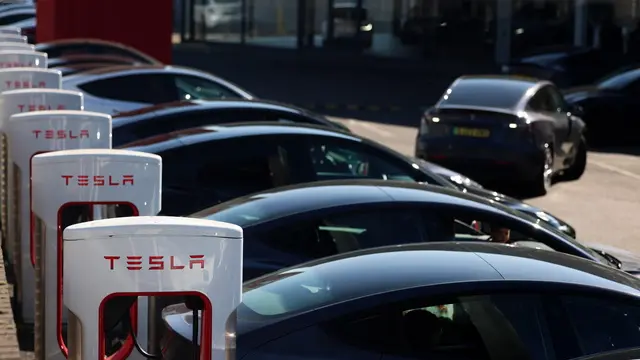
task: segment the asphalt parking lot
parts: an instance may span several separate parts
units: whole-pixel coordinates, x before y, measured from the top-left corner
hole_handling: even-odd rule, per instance
[[[640,233],[640,224],[637,220],[637,216],[640,212],[640,193],[638,189],[640,185],[640,149],[615,149],[610,152],[597,152],[593,151],[589,153],[587,171],[580,180],[572,182],[557,183],[547,195],[543,197],[528,199],[526,201],[542,208],[566,220],[577,229],[578,238],[584,242],[623,249],[636,253],[640,253],[640,243],[636,234]],[[368,121],[365,114],[358,119],[339,117],[333,118],[345,124],[358,134],[380,142],[404,154],[411,155],[417,131],[415,127],[407,126],[382,124],[376,121]]]

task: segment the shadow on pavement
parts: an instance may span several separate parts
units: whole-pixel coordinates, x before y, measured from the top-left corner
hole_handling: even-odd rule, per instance
[[[617,154],[627,155],[640,156],[640,146],[609,146],[605,147],[600,147],[590,148],[589,150],[592,152],[602,153]]]

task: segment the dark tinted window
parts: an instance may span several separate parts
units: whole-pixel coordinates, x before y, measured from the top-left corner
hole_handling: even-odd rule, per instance
[[[115,147],[135,141],[151,137],[157,135],[169,133],[175,130],[174,127],[174,118],[160,118],[144,121],[136,122],[121,126],[114,125],[113,130],[113,146]]]
[[[528,82],[498,80],[482,80],[468,79],[460,81],[451,89],[447,90],[441,99],[439,105],[450,106],[460,105],[473,106],[503,108],[512,108],[516,106],[525,93],[533,85]]]
[[[547,87],[546,87],[539,90],[529,101],[527,105],[527,110],[539,112],[555,112],[557,108],[555,100],[551,93]]]
[[[618,302],[606,299],[572,296],[566,296],[561,298],[562,305],[568,315],[570,326],[571,335],[575,336],[580,352],[577,356],[587,355],[616,350],[640,347],[640,307],[634,304]]]
[[[155,104],[170,102],[178,100],[177,93],[173,84],[170,76],[158,74],[141,74],[137,75],[127,75],[89,82],[79,86],[80,89],[94,96],[121,101]]]
[[[542,360],[548,358],[545,342],[544,325],[540,303],[535,295],[495,295],[475,296],[454,298],[444,301],[426,298],[391,304],[364,312],[359,316],[351,316],[341,321],[332,322],[333,335],[354,346],[384,353],[383,359],[523,359]]]
[[[403,163],[401,159],[395,159],[358,142],[324,137],[307,137],[307,149],[317,180],[348,179],[374,179],[395,180],[416,181],[416,171],[412,170],[409,164]]]
[[[420,215],[417,211],[409,209],[373,209],[319,216],[302,222],[298,221],[284,221],[280,227],[259,235],[261,244],[250,244],[245,249],[245,255],[251,257],[272,256],[276,258],[280,257],[288,260],[283,265],[289,266],[314,259],[361,249],[403,243],[427,242],[426,233],[423,228]]]
[[[179,96],[179,100],[213,100],[227,98],[238,98],[240,96],[224,85],[203,78],[187,75],[174,75],[174,80]]]

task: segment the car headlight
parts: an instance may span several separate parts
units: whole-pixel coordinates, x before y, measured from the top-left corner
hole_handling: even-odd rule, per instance
[[[362,25],[360,28],[361,31],[366,32],[372,31],[373,27],[374,26],[370,23],[368,24]]]

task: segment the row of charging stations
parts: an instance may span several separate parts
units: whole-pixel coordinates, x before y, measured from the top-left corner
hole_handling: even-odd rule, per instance
[[[159,341],[162,335],[160,313],[164,306],[183,301],[192,310],[191,323],[198,335],[193,342],[200,359],[228,359],[235,322],[231,315],[241,300],[242,256],[242,229],[234,225],[204,220],[156,216],[161,210],[162,159],[156,155],[138,152],[111,149],[111,115],[83,111],[83,93],[61,90],[62,77],[59,71],[47,68],[47,54],[38,52],[14,29],[0,28],[0,207],[4,255],[16,278],[16,297],[21,322],[34,325],[36,360],[161,358]],[[119,337],[118,347],[111,349],[113,337]]]

